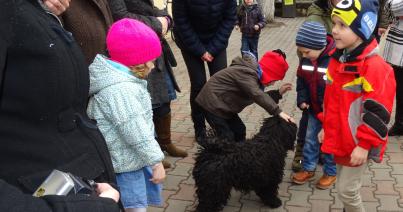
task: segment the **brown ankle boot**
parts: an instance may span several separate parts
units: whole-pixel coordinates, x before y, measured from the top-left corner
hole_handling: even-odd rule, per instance
[[[188,155],[188,153],[184,150],[181,149],[177,147],[172,143],[169,144],[167,144],[160,147],[167,152],[170,156],[175,157],[187,157]]]
[[[317,188],[322,189],[327,189],[333,186],[333,185],[336,181],[336,176],[331,176],[324,174],[323,175],[319,180],[316,185]]]
[[[170,156],[177,157],[185,157],[188,155],[186,151],[176,147],[171,141],[171,113],[169,113],[163,117],[153,119],[157,136],[157,140],[162,150],[167,152]]]
[[[315,172],[305,171],[306,170],[295,173],[292,177],[292,181],[297,184],[301,185],[304,184],[309,181],[312,180],[315,174]]]
[[[172,168],[171,167],[171,163],[166,160],[163,160],[162,162],[164,169]]]

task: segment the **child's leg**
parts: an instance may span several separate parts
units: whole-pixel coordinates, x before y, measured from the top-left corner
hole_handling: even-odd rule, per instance
[[[336,164],[335,164],[333,155],[329,154],[327,154],[323,153],[324,157],[323,156],[324,160],[323,168],[324,174],[325,174],[329,176],[336,176],[337,174],[336,168]]]
[[[243,34],[242,33],[241,44],[241,54],[242,56],[242,52],[249,51],[250,51],[249,43],[248,38],[248,37]]]
[[[314,115],[310,114],[308,116],[308,122],[305,142],[303,150],[303,169],[307,171],[315,171],[319,157],[320,151],[320,144],[318,140],[318,134],[322,128],[322,124],[321,123]]]
[[[337,181],[336,186],[338,193],[338,197],[342,202],[346,211],[349,212],[364,212],[365,210],[361,198],[360,191],[362,179],[362,175],[367,167],[367,163],[366,163],[358,167],[350,167],[339,165],[337,165]]]
[[[215,131],[216,135],[221,136],[223,136],[231,140],[233,140],[235,136],[232,131],[229,125],[227,120],[217,116],[205,110],[204,109],[204,113],[207,121],[213,130]]]
[[[254,54],[258,61],[258,44],[259,36],[256,36],[248,38],[249,42],[250,51]]]
[[[300,119],[298,131],[297,136],[297,143],[294,157],[292,165],[292,170],[295,172],[301,171],[302,169],[303,151],[303,147],[305,142],[306,132],[308,121],[308,116],[309,114],[307,110],[304,110],[302,113],[301,119]]]
[[[314,173],[319,157],[320,147],[317,136],[321,128],[321,122],[317,119],[311,114],[309,114],[306,135],[305,143],[303,149],[303,170],[294,174],[293,177],[293,182],[297,184],[303,184],[310,180],[314,178]]]
[[[241,119],[238,114],[235,114],[231,119],[227,120],[227,122],[234,136],[235,141],[239,142],[241,141],[245,141],[246,137],[246,127],[242,120]]]

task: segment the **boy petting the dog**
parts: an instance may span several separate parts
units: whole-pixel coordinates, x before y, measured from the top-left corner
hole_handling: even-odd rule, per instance
[[[318,140],[318,134],[322,128],[322,124],[316,115],[323,111],[322,109],[325,87],[325,81],[324,77],[330,60],[329,52],[334,48],[334,42],[332,37],[327,35],[326,29],[320,22],[308,21],[302,24],[297,33],[296,40],[297,50],[303,54],[297,72],[297,106],[302,110],[307,110],[308,116],[307,123],[301,123],[307,125],[306,134],[302,152],[303,156],[302,165],[303,169],[293,175],[292,180],[295,183],[301,185],[313,179],[320,155],[320,144]],[[336,167],[332,154],[324,154],[323,161],[323,175],[316,184],[316,188],[327,189],[335,183],[336,179]]]
[[[273,116],[278,115],[287,121],[294,122],[292,118],[281,110],[277,104],[282,97],[282,95],[291,89],[292,86],[289,82],[282,85],[279,90],[274,90],[264,93],[264,87],[271,85],[276,81],[283,79],[288,68],[286,60],[286,55],[280,50],[275,50],[266,53],[258,63],[257,60],[252,53],[248,52],[244,53],[242,57],[238,57],[233,60],[231,65],[212,76],[202,89],[196,99],[196,101],[204,110],[206,119],[218,136],[225,136],[231,140],[242,141],[246,140],[246,128],[238,114],[247,106],[253,103],[257,103]]]
[[[388,138],[388,125],[392,109],[396,86],[393,69],[377,54],[378,46],[377,42],[372,35],[377,22],[378,0],[343,0],[336,5],[331,14],[334,25],[332,31],[336,46],[335,50],[331,54],[331,58],[326,75],[327,80],[324,99],[323,128],[324,134],[320,133],[320,140],[323,140],[322,151],[329,154],[333,154],[337,167],[337,181],[336,185],[338,196],[347,212],[360,212],[365,211],[361,198],[360,191],[362,179],[361,178],[367,166],[368,158],[378,163],[382,161]]]

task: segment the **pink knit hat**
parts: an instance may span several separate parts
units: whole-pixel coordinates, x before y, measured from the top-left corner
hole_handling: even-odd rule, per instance
[[[125,18],[116,22],[111,26],[107,35],[106,42],[107,48],[109,52],[111,59],[120,63],[127,66],[139,65],[155,59],[161,55],[161,46],[160,41],[156,33],[149,27],[143,23],[133,19]]]

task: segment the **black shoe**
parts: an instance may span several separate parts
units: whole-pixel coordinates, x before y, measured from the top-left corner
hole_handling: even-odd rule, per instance
[[[399,136],[403,135],[403,126],[394,124],[390,129],[388,133],[389,136]]]

